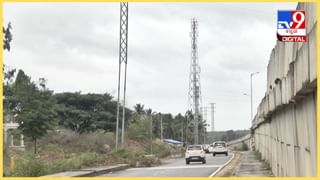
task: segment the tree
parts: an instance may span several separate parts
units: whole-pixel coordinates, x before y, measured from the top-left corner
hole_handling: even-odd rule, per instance
[[[4,65],[3,69],[4,75],[3,86],[4,90],[3,94],[4,98],[3,100],[4,108],[4,117],[6,117],[2,119],[5,121],[9,121],[10,118],[14,116],[14,109],[16,106],[16,102],[13,95],[12,87],[14,79],[15,73],[16,73],[16,69],[12,69],[5,65]]]
[[[116,115],[117,105],[116,101],[113,101],[111,95],[107,93],[103,94],[81,94],[79,91],[74,93],[65,93],[55,94],[54,97],[56,99],[58,106],[58,111],[59,125],[64,126],[64,127],[75,131],[80,134],[88,132],[93,132],[98,129],[102,129],[106,131],[111,131],[115,130]],[[126,116],[129,120],[131,116],[130,110],[126,109]]]
[[[143,105],[139,103],[140,104],[136,104],[134,107],[135,112],[140,115],[144,114],[144,105]]]
[[[52,100],[52,91],[45,89],[39,89],[34,82],[32,82],[30,77],[25,74],[22,70],[19,70],[15,81],[12,88],[13,90],[13,95],[16,101],[15,106],[16,120],[19,124],[19,128],[25,136],[30,137],[34,142],[34,153],[37,153],[37,140],[47,134],[47,131],[52,128],[54,124],[55,116],[54,102]]]
[[[174,138],[179,139],[182,141],[185,138],[181,136],[185,135],[183,134],[185,133],[184,130],[185,123],[184,122],[185,120],[184,115],[183,117],[180,113],[174,117],[174,130],[175,128],[174,134]]]
[[[145,140],[149,138],[150,136],[150,129],[148,128],[150,125],[150,119],[146,116],[134,116],[135,120],[131,123],[129,124],[127,133],[126,134],[128,137],[138,139],[143,139]]]
[[[152,116],[152,109],[150,108],[146,110],[145,111],[146,115],[150,116],[151,114]]]
[[[12,36],[11,31],[12,27],[10,21],[7,26],[7,28],[3,27],[3,32],[4,36],[2,37],[4,38],[3,41],[3,49],[6,50],[6,48],[9,52],[11,48],[10,44],[12,40]]]

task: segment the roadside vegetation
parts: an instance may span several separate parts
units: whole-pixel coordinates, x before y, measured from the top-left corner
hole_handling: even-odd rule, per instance
[[[117,101],[108,93],[100,94],[73,92],[55,93],[47,87],[47,80],[44,78],[39,78],[36,82],[22,70],[17,70],[4,65],[4,79],[3,83],[4,91],[4,122],[8,122],[13,121],[19,123],[19,128],[9,131],[10,135],[13,135],[15,144],[20,144],[20,134],[24,134],[25,146],[25,151],[9,148],[9,137],[3,147],[4,166],[4,176],[40,176],[53,173],[95,166],[108,165],[120,163],[127,163],[133,166],[152,166],[160,163],[160,158],[164,158],[173,154],[182,152],[181,147],[165,143],[160,140],[161,134],[161,121],[163,126],[162,137],[179,140],[187,139],[190,143],[192,127],[187,125],[192,119],[191,113],[187,111],[185,115],[179,114],[175,116],[169,113],[153,112],[151,108],[145,109],[143,104],[137,104],[131,109],[126,107],[125,138],[124,147],[115,152],[115,132]],[[14,159],[14,171],[10,172],[11,159]]]
[[[248,151],[249,149],[248,145],[245,143],[243,142],[242,141],[240,146],[236,146],[232,149],[235,151]]]
[[[262,166],[263,169],[267,170],[271,170],[271,167],[269,163],[262,158],[262,154],[258,151],[254,151],[255,155],[255,158],[263,163]]]

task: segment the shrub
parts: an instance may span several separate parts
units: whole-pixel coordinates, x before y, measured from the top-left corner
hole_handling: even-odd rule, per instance
[[[129,124],[127,132],[127,137],[133,138],[136,139],[142,138],[143,139],[149,139],[150,137],[150,120],[147,116],[141,115],[137,116],[135,116],[133,122]]]
[[[241,151],[248,151],[249,149],[247,144],[243,142],[242,141],[241,148],[240,146]]]
[[[255,158],[260,161],[262,161],[262,156],[260,152],[259,151],[255,151]]]
[[[63,147],[63,150],[67,153],[73,153],[91,151],[99,153],[105,153],[109,152],[114,145],[115,144],[114,135],[113,133],[106,133],[102,131],[97,131],[93,133],[85,133],[80,135],[74,132],[74,131],[62,129],[62,130],[50,132],[48,136],[45,137],[40,141],[42,152],[50,151],[55,148],[57,148],[52,145],[48,147],[47,145],[50,144],[54,144],[58,146]]]
[[[171,154],[171,150],[169,145],[165,144],[153,144],[153,152],[157,157],[162,158],[169,156]]]
[[[16,165],[15,167],[13,176],[26,177],[35,177],[39,176],[44,175],[47,173],[46,170],[46,164],[37,157],[34,155],[29,155],[25,158],[20,158],[16,160]]]

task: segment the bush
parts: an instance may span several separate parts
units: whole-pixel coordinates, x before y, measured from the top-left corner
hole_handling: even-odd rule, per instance
[[[170,145],[164,143],[160,144],[155,144],[154,142],[153,147],[153,152],[157,157],[162,158],[169,156],[171,153],[171,149]]]
[[[33,177],[42,176],[48,174],[52,174],[60,172],[73,170],[80,169],[84,167],[90,167],[99,165],[103,163],[105,159],[105,157],[96,153],[90,152],[84,152],[86,153],[75,154],[71,154],[64,157],[55,159],[48,161],[46,159],[42,159],[34,155],[30,155],[20,158],[16,160],[16,164],[14,176],[25,177]]]
[[[127,132],[127,137],[133,138],[136,139],[142,138],[143,139],[149,139],[150,137],[150,118],[144,115],[137,115],[139,116],[135,116],[133,122],[129,124]]]
[[[262,161],[262,156],[260,152],[259,151],[255,151],[255,158],[260,161]]]
[[[22,158],[16,159],[15,163],[16,165],[15,167],[13,176],[24,177],[35,177],[39,176],[44,175],[47,173],[46,170],[46,166],[44,162],[45,161],[42,161],[37,157],[34,155],[28,155],[26,158]]]
[[[240,149],[242,151],[248,151],[249,149],[247,144],[243,142],[242,143]]]
[[[41,152],[51,151],[51,150],[55,148],[56,147],[50,147],[46,146],[49,144],[53,144],[57,146],[63,147],[63,150],[67,153],[73,153],[90,151],[100,153],[105,153],[109,152],[114,145],[115,143],[115,138],[113,133],[106,133],[102,131],[97,131],[93,133],[85,133],[80,135],[74,132],[74,131],[62,129],[63,130],[49,132],[48,136],[47,136],[41,139],[40,143],[39,143],[42,148],[41,147]]]

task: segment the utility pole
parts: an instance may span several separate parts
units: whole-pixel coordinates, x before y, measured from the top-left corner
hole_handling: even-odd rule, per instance
[[[152,134],[153,130],[152,132],[153,126],[152,122],[153,118],[152,120],[152,114],[150,114],[150,151],[151,153],[150,154],[154,153],[153,152],[153,151],[152,147],[153,149],[152,144],[152,138],[153,140]]]
[[[215,107],[215,103],[210,103],[211,107],[211,130],[212,132],[215,131],[215,124],[214,117]]]
[[[125,110],[126,90],[126,85],[127,65],[127,55],[128,29],[128,2],[121,2],[120,5],[120,30],[119,51],[119,62],[118,83],[118,92],[117,107],[116,128],[116,150],[118,150],[119,134],[119,125],[120,105],[120,93],[121,73],[121,67],[124,62],[125,69],[124,72],[124,84],[123,101],[122,118],[121,145],[122,149],[124,145],[124,134],[125,114]]]
[[[206,128],[207,124],[207,108],[209,107],[202,107],[201,108],[200,107],[202,116],[203,124],[203,143],[207,142],[206,141],[206,130],[207,126]]]
[[[200,75],[200,69],[198,57],[198,49],[197,45],[198,31],[198,21],[194,18],[192,18],[191,23],[191,34],[190,32],[191,40],[191,64],[190,68],[189,87],[188,98],[191,109],[194,116],[193,120],[194,130],[194,143],[197,144],[199,143],[199,133],[200,109],[199,109],[201,100],[201,96]]]
[[[189,117],[188,119],[189,114],[187,114],[186,117],[186,127],[185,140],[186,144],[188,144],[188,135],[189,123],[189,119],[188,121]]]
[[[181,135],[180,139],[183,144],[184,138],[184,131],[183,133],[184,129],[184,124],[182,120],[181,134]]]
[[[163,138],[163,129],[162,120],[162,116],[160,112],[160,139],[162,142]]]
[[[251,121],[253,121],[253,97],[252,88],[253,90],[252,85],[252,79],[254,75],[260,73],[258,72],[254,72],[256,73],[251,73],[250,76],[250,92],[251,106]]]

